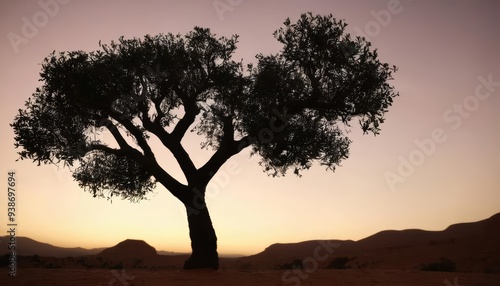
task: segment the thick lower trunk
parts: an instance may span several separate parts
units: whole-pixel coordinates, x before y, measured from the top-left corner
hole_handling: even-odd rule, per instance
[[[217,239],[214,228],[213,228],[209,213],[203,198],[198,197],[191,203],[187,203],[185,204],[187,211],[190,236],[191,241],[192,253],[188,260],[184,263],[184,269],[188,269],[211,268],[217,271],[219,264],[217,249]]]

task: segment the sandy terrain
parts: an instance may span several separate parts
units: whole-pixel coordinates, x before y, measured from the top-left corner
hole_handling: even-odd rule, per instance
[[[500,274],[428,272],[391,270],[319,270],[315,271],[302,279],[298,276],[292,274],[285,277],[289,280],[283,280],[284,270],[256,271],[221,270],[216,272],[205,270],[188,271],[178,270],[161,270],[157,271],[145,270],[104,270],[100,269],[94,270],[68,269],[20,269],[16,278],[9,277],[5,268],[0,270],[0,285],[48,285],[52,286],[63,285],[101,285],[134,286],[143,285],[184,285],[188,286],[217,285],[330,285],[351,285],[362,286],[383,285],[454,286],[490,285],[495,286],[500,285]]]

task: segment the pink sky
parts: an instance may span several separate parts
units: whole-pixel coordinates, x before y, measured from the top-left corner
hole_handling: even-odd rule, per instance
[[[219,241],[219,252],[249,254],[259,252],[272,243],[332,238],[357,240],[384,229],[419,228],[438,231],[455,222],[482,220],[500,211],[500,153],[497,148],[500,144],[500,32],[500,4],[496,1],[415,1],[408,0],[346,1],[239,1],[235,0],[179,1],[58,1],[54,0],[26,1],[5,0],[0,3],[0,49],[1,143],[0,180],[7,181],[7,170],[16,170],[18,181],[18,235],[61,246],[101,247],[113,245],[127,238],[143,239],[158,249],[190,252],[186,214],[181,204],[161,186],[145,201],[137,204],[116,200],[111,203],[96,199],[79,189],[67,169],[37,165],[27,161],[16,161],[12,130],[8,125],[38,85],[40,62],[52,51],[81,50],[89,51],[97,49],[99,40],[105,43],[122,36],[135,37],[160,33],[186,33],[196,25],[210,28],[218,35],[240,34],[239,48],[236,57],[249,64],[257,53],[277,53],[281,47],[271,35],[288,16],[294,21],[302,12],[331,13],[347,21],[349,33],[364,33],[379,51],[381,59],[399,67],[393,82],[400,94],[388,114],[379,136],[363,136],[353,124],[351,155],[334,174],[316,165],[299,179],[291,175],[273,179],[262,172],[255,159],[248,159],[248,152],[242,152],[225,165],[209,186],[208,203]],[[195,162],[201,163],[208,154],[198,150],[197,138],[188,138],[184,144],[192,151]],[[0,210],[6,210],[7,195],[5,189],[0,195]],[[4,211],[0,216],[1,229],[6,229],[7,217]],[[228,10],[216,10],[225,4]]]

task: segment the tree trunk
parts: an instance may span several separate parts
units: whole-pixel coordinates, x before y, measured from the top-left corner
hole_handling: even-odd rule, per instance
[[[190,236],[191,241],[192,253],[188,260],[184,263],[184,269],[188,269],[211,268],[217,271],[219,264],[217,249],[217,239],[204,198],[204,194],[196,191],[193,199],[184,203],[186,207],[187,212]]]

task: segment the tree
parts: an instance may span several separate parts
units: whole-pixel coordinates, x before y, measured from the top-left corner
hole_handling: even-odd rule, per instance
[[[363,37],[352,37],[345,32],[346,24],[330,15],[323,16],[306,13],[293,25],[288,18],[283,27],[274,32],[274,36],[284,47],[275,55],[256,55],[257,62],[246,66],[232,59],[239,36],[218,38],[207,29],[196,27],[184,36],[170,34],[128,39],[121,38],[92,52],[76,51],[52,53],[43,61],[40,75],[43,85],[35,91],[11,124],[21,159],[30,159],[38,163],[71,165],[74,178],[82,188],[97,197],[119,197],[139,202],[160,183],[186,206],[192,253],[184,268],[218,267],[217,240],[205,202],[206,186],[217,171],[227,160],[247,147],[251,147],[251,155],[260,155],[264,171],[273,176],[281,176],[291,169],[298,175],[315,161],[333,171],[340,161],[347,158],[350,141],[345,135],[353,120],[358,120],[364,132],[378,134],[379,126],[397,94],[388,82],[397,68],[378,61],[377,53]],[[182,143],[188,129],[204,137],[203,147],[214,149],[210,159],[200,166],[194,164]],[[151,148],[151,137],[157,137],[165,149],[171,152],[184,174],[186,183],[182,183],[162,168],[156,158],[165,154]],[[112,143],[93,139],[101,131],[111,135]]]

